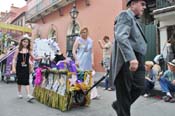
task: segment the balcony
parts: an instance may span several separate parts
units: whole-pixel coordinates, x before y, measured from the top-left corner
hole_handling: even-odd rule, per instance
[[[168,20],[170,18],[174,18],[175,17],[174,12],[175,14],[175,0],[156,0],[156,10],[153,11],[154,17],[155,18],[161,20]]]
[[[159,9],[171,6],[175,5],[175,0],[156,0],[156,8]]]
[[[27,10],[26,17],[26,22],[34,23],[35,22],[39,19],[43,19],[41,18],[57,10],[59,11],[60,9],[61,8],[75,1],[76,0],[42,0],[41,2],[37,4],[32,8],[28,11]]]

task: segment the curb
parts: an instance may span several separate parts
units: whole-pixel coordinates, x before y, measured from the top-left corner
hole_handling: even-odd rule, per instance
[[[151,96],[158,96],[163,97],[165,95],[160,89],[156,88],[154,88],[154,89],[150,91]],[[105,85],[105,81],[104,83],[103,81],[96,86],[98,87],[103,87],[104,89]],[[95,84],[97,81],[94,81]]]
[[[156,82],[155,85],[154,89],[150,91],[151,96],[157,96],[161,97],[165,95],[161,90],[160,86],[158,82]],[[96,72],[96,74],[94,76],[94,83],[95,83],[106,73],[104,72]],[[98,87],[103,87],[104,89],[105,85],[105,81],[103,81],[96,86]]]

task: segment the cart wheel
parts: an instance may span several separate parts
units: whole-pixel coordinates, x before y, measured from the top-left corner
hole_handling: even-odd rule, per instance
[[[77,103],[81,106],[84,106],[86,103],[86,96],[82,90],[78,91],[77,90],[74,97],[76,102]]]

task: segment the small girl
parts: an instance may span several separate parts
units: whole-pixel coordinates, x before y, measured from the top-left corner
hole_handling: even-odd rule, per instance
[[[19,46],[15,53],[13,60],[12,69],[12,73],[16,73],[18,88],[18,96],[19,98],[23,98],[22,94],[21,93],[21,89],[22,85],[26,86],[27,97],[27,101],[29,102],[33,99],[35,98],[30,94],[29,78],[30,72],[30,62],[29,64],[30,57],[36,60],[33,55],[31,49],[31,45],[30,41],[31,42],[29,37],[27,36],[23,36],[23,37],[20,42],[19,45]]]
[[[145,64],[145,72],[146,70],[145,77],[145,92],[144,97],[148,97],[150,93],[150,92],[154,87],[156,79],[156,74],[154,70],[152,69],[154,65],[155,64],[151,61],[146,61]]]

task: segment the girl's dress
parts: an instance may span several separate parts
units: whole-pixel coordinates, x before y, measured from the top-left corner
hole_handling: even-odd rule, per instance
[[[93,43],[92,39],[88,37],[85,41],[83,38],[79,37],[77,37],[78,41],[78,44],[77,57],[79,64],[79,69],[83,71],[90,71],[94,70],[92,68],[92,49]],[[95,86],[91,91],[91,99],[94,99],[99,97],[97,90],[97,89]],[[92,78],[92,84],[94,84],[94,80]],[[93,76],[95,73],[94,71],[94,73]]]
[[[82,39],[84,38],[78,37],[77,37],[79,45],[78,44],[77,57],[79,64],[79,69],[83,71],[88,71],[92,70],[92,49],[93,43],[92,39],[88,37],[87,40]]]
[[[16,69],[17,83],[19,85],[29,85],[29,55],[30,57],[29,53],[21,53],[19,52],[17,56],[17,62]]]

